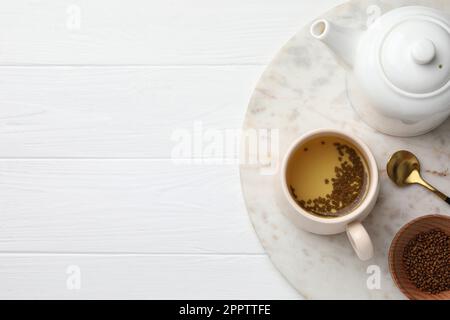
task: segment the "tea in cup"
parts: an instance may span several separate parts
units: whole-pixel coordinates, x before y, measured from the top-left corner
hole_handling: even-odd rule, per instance
[[[336,234],[346,231],[351,244],[360,259],[365,260],[370,259],[373,254],[373,247],[368,233],[360,222],[373,210],[379,191],[379,182],[377,165],[373,156],[368,147],[360,140],[352,135],[339,130],[329,129],[319,129],[308,133],[297,139],[288,150],[282,164],[281,179],[283,193],[290,205],[287,215],[301,228],[317,234]]]

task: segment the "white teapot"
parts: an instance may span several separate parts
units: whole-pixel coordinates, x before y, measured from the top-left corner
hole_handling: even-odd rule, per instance
[[[337,55],[348,70],[347,83],[348,96],[353,107],[365,122],[381,132],[397,136],[413,136],[423,134],[435,128],[445,121],[450,114],[450,20],[449,16],[437,10],[420,6],[409,6],[395,9],[381,16],[365,31],[342,27],[323,19],[314,22],[310,29],[313,37],[322,41]]]

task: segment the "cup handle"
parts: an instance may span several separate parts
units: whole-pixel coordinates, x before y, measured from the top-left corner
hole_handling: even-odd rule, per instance
[[[373,247],[372,242],[369,235],[366,230],[360,222],[356,221],[347,225],[346,230],[347,235],[351,244],[357,255],[361,260],[365,261],[371,259],[373,256]]]

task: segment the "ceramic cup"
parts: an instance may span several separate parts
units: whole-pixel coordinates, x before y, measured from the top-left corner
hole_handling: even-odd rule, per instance
[[[372,210],[376,202],[379,192],[379,179],[377,165],[375,160],[370,150],[365,143],[353,135],[339,130],[329,129],[319,129],[307,133],[295,140],[287,152],[283,160],[281,170],[281,182],[282,192],[289,204],[289,209],[284,213],[299,227],[307,231],[318,234],[329,235],[346,232],[351,244],[360,260],[369,260],[373,255],[373,246],[370,237],[361,222]],[[301,208],[291,196],[286,177],[288,163],[295,150],[311,139],[330,135],[339,137],[350,142],[359,149],[367,164],[369,177],[367,194],[353,211],[343,216],[330,218],[331,217],[321,217],[310,213]]]

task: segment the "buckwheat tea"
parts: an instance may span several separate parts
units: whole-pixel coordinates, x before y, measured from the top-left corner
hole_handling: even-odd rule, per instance
[[[433,294],[437,294],[441,292],[450,290],[450,236],[440,229],[433,229],[429,231],[420,233],[415,237],[409,241],[404,250],[403,255],[403,265],[407,275],[411,282],[420,290]]]
[[[349,213],[358,206],[367,193],[369,175],[366,161],[358,148],[348,141],[338,137],[329,136],[312,139],[298,148],[289,161],[287,171],[287,180],[291,194],[299,206],[310,213],[324,217],[338,217]]]

